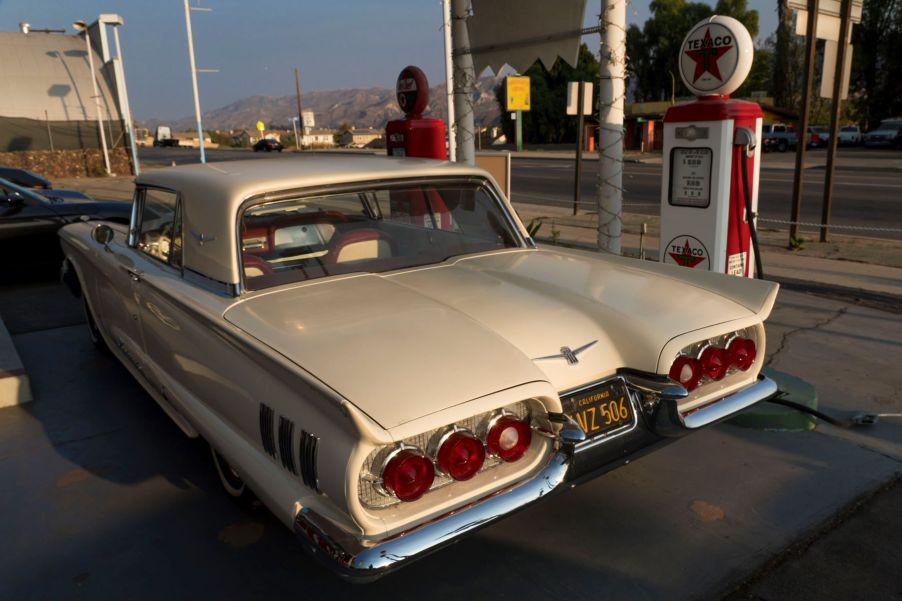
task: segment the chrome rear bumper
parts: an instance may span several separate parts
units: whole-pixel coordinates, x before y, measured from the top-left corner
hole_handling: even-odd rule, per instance
[[[303,507],[296,515],[294,526],[295,533],[306,549],[340,575],[352,581],[365,582],[377,579],[389,572],[441,548],[464,536],[528,506],[552,494],[569,488],[572,474],[568,474],[575,459],[581,455],[579,437],[573,436],[573,423],[565,426],[548,463],[535,477],[460,508],[440,518],[379,542],[366,543],[340,531],[324,519]],[[723,420],[743,409],[772,396],[777,392],[777,385],[762,374],[757,382],[735,393],[691,412],[680,413],[676,399],[679,394],[662,394],[652,414],[643,413],[644,426],[633,429],[646,439],[657,440],[678,437]],[[611,440],[611,446],[620,448],[619,460],[632,454],[624,455],[630,435]],[[598,473],[603,473],[605,466],[603,460],[596,467]],[[593,446],[590,452],[595,453],[603,444]],[[609,458],[610,468],[620,464]],[[642,392],[650,394],[646,386]]]

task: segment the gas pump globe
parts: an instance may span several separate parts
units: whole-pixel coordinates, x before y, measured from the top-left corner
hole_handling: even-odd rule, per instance
[[[759,144],[763,114],[758,104],[728,98],[747,77],[753,60],[753,41],[741,22],[729,17],[714,16],[695,25],[683,41],[679,62],[681,79],[698,100],[669,107],[664,119],[660,260],[666,263],[747,277],[755,277],[756,241],[753,218],[756,214],[761,150]]]

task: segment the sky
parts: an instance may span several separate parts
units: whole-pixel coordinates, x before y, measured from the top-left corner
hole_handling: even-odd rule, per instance
[[[197,68],[219,69],[219,73],[198,73],[201,110],[211,110],[255,94],[279,96],[294,94],[294,66],[299,67],[302,92],[359,87],[392,87],[400,70],[409,63],[422,67],[432,85],[444,80],[443,38],[441,31],[441,3],[436,0],[234,0],[191,0],[191,5],[212,8],[213,12],[191,12]],[[19,22],[26,21],[34,28],[66,28],[74,34],[71,24],[77,20],[94,21],[100,13],[116,13],[124,17],[120,37],[132,112],[137,120],[152,118],[175,119],[194,114],[182,0],[0,0],[0,31],[17,31]],[[776,0],[749,0],[749,6],[759,11],[761,39],[776,28]],[[648,0],[633,0],[627,7],[627,22],[642,25],[648,17]],[[588,0],[585,24],[593,25],[602,0]],[[597,53],[598,35],[583,38]],[[716,0],[702,0],[714,6]]]

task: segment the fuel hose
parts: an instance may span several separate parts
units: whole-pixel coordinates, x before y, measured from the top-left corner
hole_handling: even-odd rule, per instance
[[[746,215],[746,219],[749,227],[753,250],[755,256],[756,278],[763,280],[764,276],[756,228],[751,203],[751,196],[748,175],[748,162],[749,158],[746,152],[742,152],[743,157],[741,163],[741,173],[743,182],[743,186]]]

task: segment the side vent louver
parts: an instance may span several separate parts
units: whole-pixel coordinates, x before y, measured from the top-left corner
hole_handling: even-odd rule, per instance
[[[294,426],[293,422],[279,415],[279,446],[280,458],[283,466],[292,473],[297,474],[297,470],[295,464],[292,449]]]
[[[318,491],[318,484],[316,470],[317,447],[319,438],[302,429],[299,451],[299,460],[302,480],[306,486]]]
[[[259,426],[263,450],[275,460],[277,456],[276,448],[276,434],[278,438],[278,459],[284,468],[293,474],[299,475],[304,484],[315,491],[319,491],[316,469],[317,453],[319,438],[302,429],[296,455],[294,454],[295,428],[294,422],[280,415],[276,432],[276,415],[274,410],[266,404],[260,403]]]
[[[266,453],[275,458],[275,445],[273,429],[274,417],[274,413],[273,409],[266,405],[261,403],[259,415],[260,430],[262,445]]]

